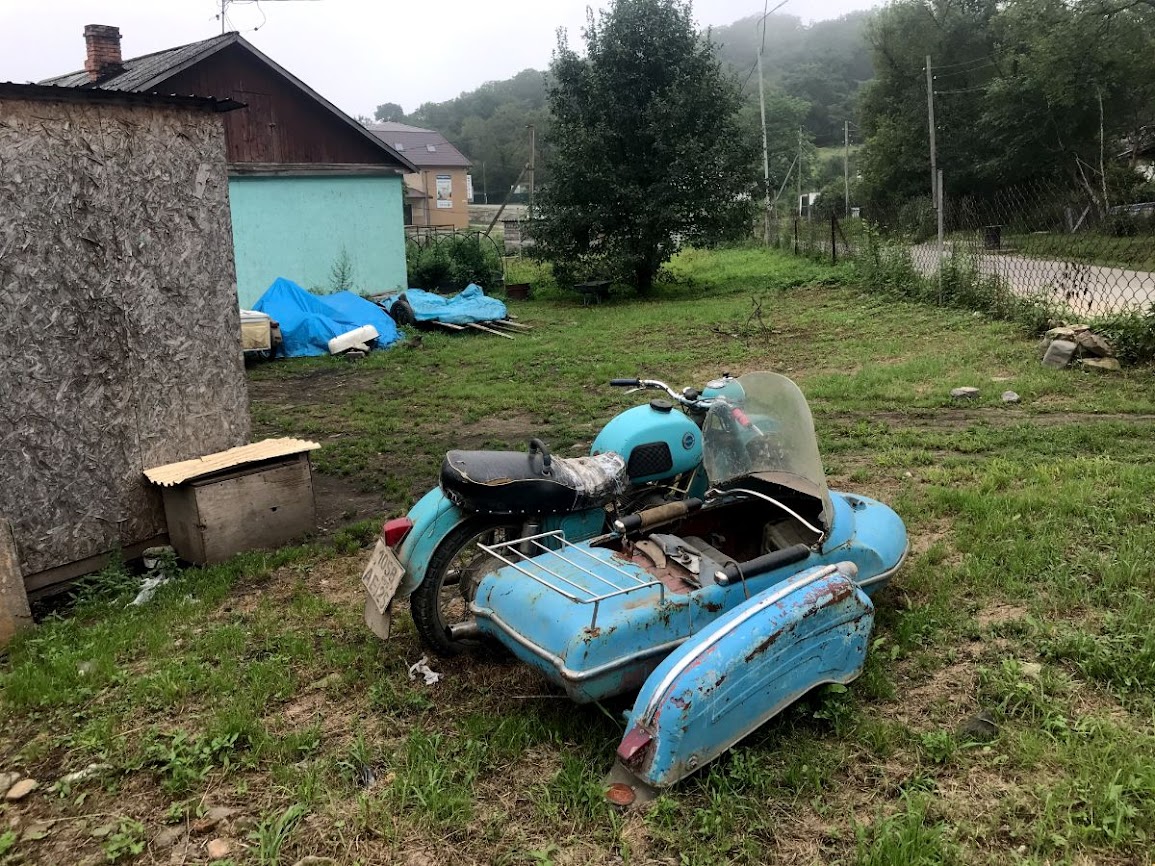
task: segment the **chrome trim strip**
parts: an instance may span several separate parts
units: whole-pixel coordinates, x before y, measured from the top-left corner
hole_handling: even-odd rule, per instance
[[[555,667],[563,680],[574,683],[579,683],[598,677],[654,655],[669,653],[685,642],[689,638],[682,638],[657,646],[638,651],[594,668],[579,671],[568,668],[562,658],[552,653],[515,631],[499,616],[490,610],[478,607],[472,602],[470,608],[475,617],[487,619],[518,644]]]
[[[910,544],[908,542],[898,562],[893,567],[870,578],[859,582],[859,586],[864,588],[890,579],[905,563],[910,551]]]
[[[775,592],[751,606],[715,634],[709,643],[699,647],[697,652],[685,657],[666,674],[653,693],[644,711],[638,716],[644,724],[652,724],[655,715],[665,701],[665,695],[676,679],[698,660],[699,656],[750,619],[794,592],[837,573],[841,573],[837,563],[819,568],[808,577],[802,580],[788,581]]]

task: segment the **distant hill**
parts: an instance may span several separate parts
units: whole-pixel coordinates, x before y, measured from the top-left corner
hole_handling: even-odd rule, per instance
[[[536,125],[538,146],[538,183],[549,180],[543,166],[548,154],[548,118],[544,72],[527,68],[510,79],[488,82],[453,99],[437,103],[425,103],[409,114],[400,116],[397,104],[387,102],[378,108],[377,119],[397,120],[438,130],[473,161],[475,195],[479,199],[486,190],[490,201],[500,201],[515,181],[529,156],[527,124]],[[873,76],[866,28],[873,12],[860,12],[804,26],[798,17],[773,15],[767,21],[763,66],[766,85],[808,103],[805,128],[818,147],[842,142],[843,120],[851,120],[859,86]],[[756,15],[710,30],[721,60],[732,68],[744,85],[744,91],[756,104],[758,87],[752,73],[761,39]]]

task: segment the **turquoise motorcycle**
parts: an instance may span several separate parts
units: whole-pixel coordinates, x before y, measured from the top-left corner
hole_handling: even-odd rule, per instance
[[[444,457],[438,486],[426,493],[405,516],[387,521],[362,579],[366,589],[365,619],[370,628],[383,640],[390,633],[392,604],[396,598],[409,598],[413,619],[423,643],[439,655],[453,655],[476,641],[475,631],[454,629],[472,622],[469,607],[480,579],[500,563],[482,548],[544,533],[559,532],[571,541],[582,541],[603,534],[623,515],[704,495],[707,483],[701,464],[703,454],[701,426],[711,406],[737,380],[725,374],[700,390],[687,388],[680,392],[659,380],[621,378],[610,381],[613,386],[662,391],[665,396],[621,412],[598,433],[588,456],[573,458],[555,456],[540,439],[531,439],[527,451],[450,451]]]
[[[703,473],[710,483],[704,494],[617,518],[610,533],[577,543],[558,529],[482,546],[497,564],[479,580],[470,605],[473,621],[450,627],[455,635],[479,634],[499,643],[581,704],[635,692],[609,793],[620,804],[678,781],[711,761],[805,693],[823,683],[848,683],[862,672],[874,619],[874,598],[904,561],[908,545],[904,523],[892,509],[870,497],[828,490],[808,405],[795,383],[775,373],[751,373],[724,384],[703,421]]]

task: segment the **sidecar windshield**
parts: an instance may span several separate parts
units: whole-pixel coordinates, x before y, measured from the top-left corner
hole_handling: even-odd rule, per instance
[[[703,426],[704,466],[712,486],[722,489],[742,487],[752,480],[780,488],[786,493],[810,499],[821,513],[822,522],[828,527],[832,511],[810,411],[804,396],[796,384],[784,376],[767,372],[755,372],[744,375],[729,383],[710,408]]]

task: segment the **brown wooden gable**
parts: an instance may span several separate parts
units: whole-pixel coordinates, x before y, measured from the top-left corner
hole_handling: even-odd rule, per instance
[[[229,163],[342,165],[347,164],[372,164],[401,169],[397,161],[320,103],[308,92],[270,67],[239,44],[229,45],[152,87],[157,91],[230,97],[246,104],[246,108],[231,112],[224,117]]]

